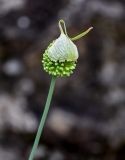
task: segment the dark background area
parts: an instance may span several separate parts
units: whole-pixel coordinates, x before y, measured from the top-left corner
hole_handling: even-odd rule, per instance
[[[94,29],[87,36],[76,42],[78,47],[80,56],[74,74],[68,78],[58,78],[55,91],[46,125],[36,155],[36,160],[44,159],[45,160],[125,160],[125,1],[123,0],[35,0],[0,0],[0,160],[27,160],[34,140],[35,135],[45,103],[51,77],[43,71],[41,60],[42,55],[47,47],[53,40],[59,36],[58,19],[64,19],[67,26],[68,34],[72,37],[93,25]]]

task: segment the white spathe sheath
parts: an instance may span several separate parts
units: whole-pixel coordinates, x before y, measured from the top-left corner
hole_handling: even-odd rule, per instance
[[[61,62],[68,61],[76,61],[78,58],[78,51],[76,45],[63,33],[60,34],[62,35],[58,36],[60,37],[56,39],[52,45],[48,50],[48,55],[51,60],[56,62],[57,61]]]

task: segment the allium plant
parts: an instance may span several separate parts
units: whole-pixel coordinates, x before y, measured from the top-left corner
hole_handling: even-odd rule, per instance
[[[79,58],[79,55],[77,47],[73,42],[81,38],[87,34],[93,27],[91,27],[87,30],[76,36],[72,38],[71,38],[68,36],[64,20],[60,20],[58,24],[59,26],[60,32],[61,32],[59,37],[51,43],[50,44],[43,54],[42,62],[44,70],[50,75],[52,76],[52,77],[49,90],[48,95],[45,106],[44,111],[42,115],[38,130],[37,132],[33,146],[28,160],[33,160],[35,155],[43,129],[47,116],[49,109],[53,93],[55,85],[56,79],[59,77],[66,77],[71,75],[76,67],[78,56]]]

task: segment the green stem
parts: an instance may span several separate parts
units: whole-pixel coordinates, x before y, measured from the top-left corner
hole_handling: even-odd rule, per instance
[[[37,147],[39,143],[39,142],[43,129],[47,116],[49,109],[53,93],[55,85],[56,79],[57,78],[53,76],[51,82],[48,95],[47,100],[46,102],[44,111],[41,119],[39,127],[37,132],[33,146],[28,160],[33,160],[35,155],[36,149],[37,151]]]

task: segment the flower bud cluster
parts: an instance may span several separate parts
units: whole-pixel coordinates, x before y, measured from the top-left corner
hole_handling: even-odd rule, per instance
[[[59,26],[61,33],[59,37],[54,41],[48,47],[45,51],[43,55],[43,57],[42,61],[44,70],[48,73],[53,76],[60,77],[70,76],[73,72],[76,66],[77,60],[79,56],[77,48],[77,46],[72,42],[79,39],[87,34],[92,28],[91,26],[89,29],[73,38],[69,38],[67,34],[65,23],[63,20],[60,20],[59,22]],[[63,28],[62,26],[63,24]]]

